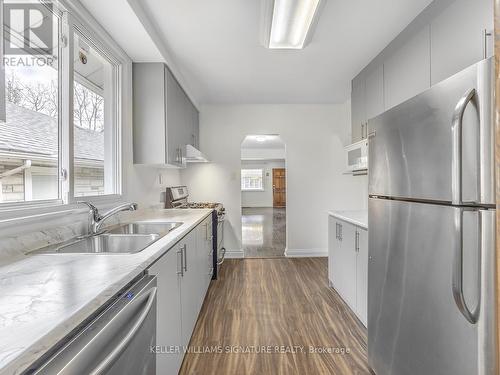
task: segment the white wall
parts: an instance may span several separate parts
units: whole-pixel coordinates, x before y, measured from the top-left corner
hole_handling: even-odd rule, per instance
[[[264,191],[241,191],[241,201],[242,207],[273,207],[273,196],[272,181],[273,183],[272,172],[273,168],[285,168],[285,160],[274,160],[248,161],[242,160],[241,165],[241,169],[263,169],[263,185]]]
[[[164,207],[164,193],[167,186],[172,186],[181,185],[179,169],[158,169],[153,167],[139,166],[129,164],[127,167],[128,172],[127,185],[127,200],[139,203],[141,208],[160,207]],[[162,183],[160,184],[159,174],[162,174]]]
[[[263,149],[249,148],[243,148],[242,146],[241,153],[241,160],[266,160],[281,159],[285,159],[286,155],[286,148],[277,148],[271,149],[267,148]]]
[[[344,161],[343,146],[348,143],[348,133],[350,126],[350,102],[336,105],[264,105],[202,106],[200,116],[200,144],[202,151],[213,161],[208,164],[191,167],[180,172],[182,181],[189,186],[192,200],[221,201],[227,209],[227,219],[225,229],[225,244],[228,251],[239,251],[241,247],[240,145],[245,136],[251,134],[279,134],[286,145],[286,153],[288,180],[287,185],[287,235],[288,253],[326,254],[327,244],[327,211],[331,209],[360,209],[366,207],[366,179],[342,174]]]

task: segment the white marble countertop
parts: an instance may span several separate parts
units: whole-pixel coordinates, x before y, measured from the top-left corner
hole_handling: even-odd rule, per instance
[[[368,229],[368,210],[354,210],[350,211],[329,211],[328,214],[337,218],[355,225],[364,229]]]
[[[27,255],[10,264],[0,266],[0,374],[19,374],[49,349],[56,344],[143,271],[210,214],[211,210],[201,209],[185,210],[173,209],[150,211],[134,220],[179,221],[185,223],[157,241],[141,252],[133,254],[69,254]]]

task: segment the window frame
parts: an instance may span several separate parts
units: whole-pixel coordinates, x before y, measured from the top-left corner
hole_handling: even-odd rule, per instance
[[[264,180],[265,172],[263,168],[241,168],[241,172],[240,187],[242,192],[261,192],[265,191]],[[259,170],[261,174],[261,187],[259,188],[244,188],[242,183],[243,179],[243,171],[250,171],[248,170],[252,171]]]
[[[6,212],[22,210],[24,209],[29,210],[38,207],[42,208],[47,207],[64,205],[63,192],[63,181],[59,176],[58,181],[58,197],[54,199],[50,199],[31,201],[9,202],[0,202],[0,212]],[[61,88],[63,76],[62,68],[62,64],[64,49],[59,39],[58,48],[58,94],[59,98],[58,109],[58,155],[57,172],[60,177],[62,173],[63,158],[61,140],[62,120],[62,107]],[[2,103],[0,113],[3,122],[5,118],[6,114],[6,96],[5,98],[6,72],[1,62],[0,79],[0,99]],[[4,57],[4,29],[3,25],[4,13],[4,0],[0,0],[0,59],[3,63]],[[62,35],[64,13],[60,7],[54,4],[53,13],[59,20],[58,27],[59,34]]]
[[[70,151],[72,155],[72,172],[69,179],[69,190],[68,203],[75,203],[81,200],[93,200],[91,201],[111,199],[115,200],[121,198],[122,194],[122,173],[121,130],[122,126],[120,112],[121,112],[120,99],[122,80],[122,63],[114,54],[109,52],[108,46],[91,30],[84,24],[69,13],[69,16],[72,18],[69,30],[72,34],[68,45],[71,61],[74,61],[73,56],[73,51],[74,33],[77,33],[84,37],[91,47],[104,57],[113,66],[112,81],[112,98],[110,107],[112,119],[110,132],[111,136],[111,148],[110,155],[105,154],[104,167],[106,171],[106,163],[112,164],[112,176],[104,174],[104,180],[108,178],[112,179],[114,194],[91,195],[80,197],[75,196],[75,192],[74,183],[75,179],[74,168],[74,150]],[[73,94],[75,77],[73,63],[69,78],[71,82],[71,91]],[[73,110],[70,111],[71,119],[70,123],[74,129]],[[70,144],[70,148],[74,148],[74,139]],[[70,108],[73,109],[73,101]]]
[[[123,200],[124,194],[123,155],[122,144],[124,117],[123,97],[128,94],[126,87],[131,83],[130,71],[131,61],[128,56],[84,7],[79,2],[71,0],[60,0],[54,4],[53,12],[59,18],[58,73],[59,104],[58,113],[59,149],[58,172],[59,176],[58,185],[58,199],[0,203],[0,219],[17,216],[23,211],[28,215],[35,215],[41,212],[65,212],[73,209],[75,204],[82,199],[100,205],[106,205]],[[113,99],[111,104],[112,118],[111,134],[112,144],[111,155],[113,187],[114,193],[79,197],[75,197],[74,176],[74,156],[73,85],[74,79],[73,48],[75,31],[83,36],[101,54],[113,65],[112,90]],[[0,75],[0,99],[5,96],[5,71],[3,68]],[[0,57],[3,62],[3,25],[0,29]],[[0,0],[0,21],[3,22],[3,8],[4,0]]]

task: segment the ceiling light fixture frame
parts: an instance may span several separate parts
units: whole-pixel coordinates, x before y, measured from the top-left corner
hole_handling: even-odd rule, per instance
[[[286,47],[272,48],[270,47],[272,26],[274,10],[276,0],[261,0],[261,31],[260,40],[262,45],[266,48],[274,50],[300,50],[305,48],[311,41],[315,31],[321,14],[327,0],[319,0],[310,25],[303,43],[301,47]]]

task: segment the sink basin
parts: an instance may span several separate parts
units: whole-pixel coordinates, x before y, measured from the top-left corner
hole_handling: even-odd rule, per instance
[[[117,254],[138,253],[160,238],[160,234],[138,234],[134,235],[118,234],[106,234],[108,233],[85,238],[57,247],[52,247],[35,252],[38,253],[65,253],[112,254],[112,253]]]
[[[32,252],[35,254],[63,254],[67,253],[82,254],[126,254],[137,253],[143,250],[161,237],[183,224],[182,222],[134,222],[113,228],[103,234],[87,237],[56,246],[51,246]]]
[[[182,222],[135,222],[120,226],[109,231],[108,233],[117,234],[155,234],[164,235],[177,228],[183,224]]]

